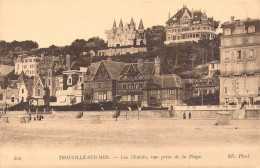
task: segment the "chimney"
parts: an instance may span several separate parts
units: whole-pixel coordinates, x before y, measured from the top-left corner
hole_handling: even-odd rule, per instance
[[[66,56],[66,68],[68,68],[69,70],[70,66],[70,55],[68,53]]]
[[[144,63],[143,59],[138,59],[138,67],[139,71],[142,71]]]
[[[233,16],[231,16],[231,22],[234,22],[235,17]]]
[[[160,75],[161,69],[160,63],[160,59],[157,55],[157,58],[155,58],[155,64],[154,62],[155,69],[155,73],[153,74],[157,75]]]

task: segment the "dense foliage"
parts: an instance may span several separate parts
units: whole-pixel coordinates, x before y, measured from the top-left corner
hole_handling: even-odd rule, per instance
[[[30,51],[32,49],[37,49],[38,47],[38,43],[36,42],[34,42],[30,40],[22,41],[17,41],[15,40],[11,42],[1,41],[0,42],[0,57],[3,56],[10,54],[13,52],[28,51]]]
[[[203,98],[202,96],[194,97],[193,97],[186,102],[188,106],[189,105],[193,106],[198,105],[219,105],[219,93],[214,93],[216,94],[209,94],[203,95]]]

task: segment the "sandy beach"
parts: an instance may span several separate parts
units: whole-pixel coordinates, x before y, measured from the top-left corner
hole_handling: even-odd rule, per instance
[[[111,118],[102,118],[100,124],[91,124],[90,118],[46,118],[41,121],[31,121],[30,123],[22,124],[18,122],[0,123],[0,167],[69,167],[115,167],[126,166],[136,164],[141,167],[160,167],[169,164],[182,167],[186,167],[199,165],[203,167],[209,167],[212,163],[221,167],[242,167],[246,165],[250,167],[255,167],[260,165],[259,133],[260,129],[260,120],[231,120],[231,125],[221,126],[215,126],[215,120],[186,120],[166,118],[143,119],[131,118],[128,120],[119,117],[118,122]],[[100,155],[109,157],[107,159],[99,158]],[[159,157],[156,159],[151,159],[153,155]],[[235,158],[230,158],[230,154],[234,154]],[[21,160],[15,160],[15,157],[21,157]],[[67,156],[77,156],[76,159]],[[187,158],[181,158],[183,155]],[[177,154],[179,158],[175,158]],[[221,164],[225,161],[225,165]]]

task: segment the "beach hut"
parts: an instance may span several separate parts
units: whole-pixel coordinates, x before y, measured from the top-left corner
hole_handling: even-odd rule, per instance
[[[100,115],[92,115],[90,116],[91,118],[91,124],[96,124],[101,123],[100,120]]]
[[[228,112],[218,112],[217,115],[218,113],[217,118],[217,125],[229,125],[230,124],[230,120],[231,114]]]
[[[4,123],[8,123],[9,121],[7,116],[1,116],[1,122]]]

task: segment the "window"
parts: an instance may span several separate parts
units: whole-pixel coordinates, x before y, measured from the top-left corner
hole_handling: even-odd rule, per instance
[[[244,51],[243,54],[243,58],[246,58],[247,56],[246,51]]]
[[[22,93],[24,93],[24,89],[22,89]]]
[[[228,51],[224,53],[224,60],[229,60],[229,52]]]
[[[252,48],[249,52],[249,57],[254,57],[254,50]]]
[[[131,84],[131,88],[133,91],[134,87],[134,84]]]
[[[101,83],[98,83],[98,88],[101,88]]]
[[[82,77],[79,77],[79,81],[82,82]]]
[[[108,86],[108,83],[105,83],[105,88],[109,87]]]
[[[72,85],[72,77],[70,76],[67,81],[68,86],[69,85]]]
[[[237,59],[241,59],[241,51],[237,51]]]
[[[14,99],[16,98],[12,97],[11,98],[11,102],[14,102]]]
[[[121,84],[118,84],[118,90],[121,90]]]
[[[40,95],[40,89],[37,89],[37,93],[39,97]]]
[[[248,33],[252,33],[255,32],[255,27],[253,26],[249,26],[248,29]]]
[[[123,84],[123,89],[126,90],[126,84]]]
[[[3,94],[0,94],[0,100],[3,100]]]
[[[139,83],[139,89],[142,89],[143,88],[143,84],[141,83]]]
[[[51,86],[51,79],[48,80],[48,85]]]
[[[227,93],[227,87],[224,87],[224,93]]]

